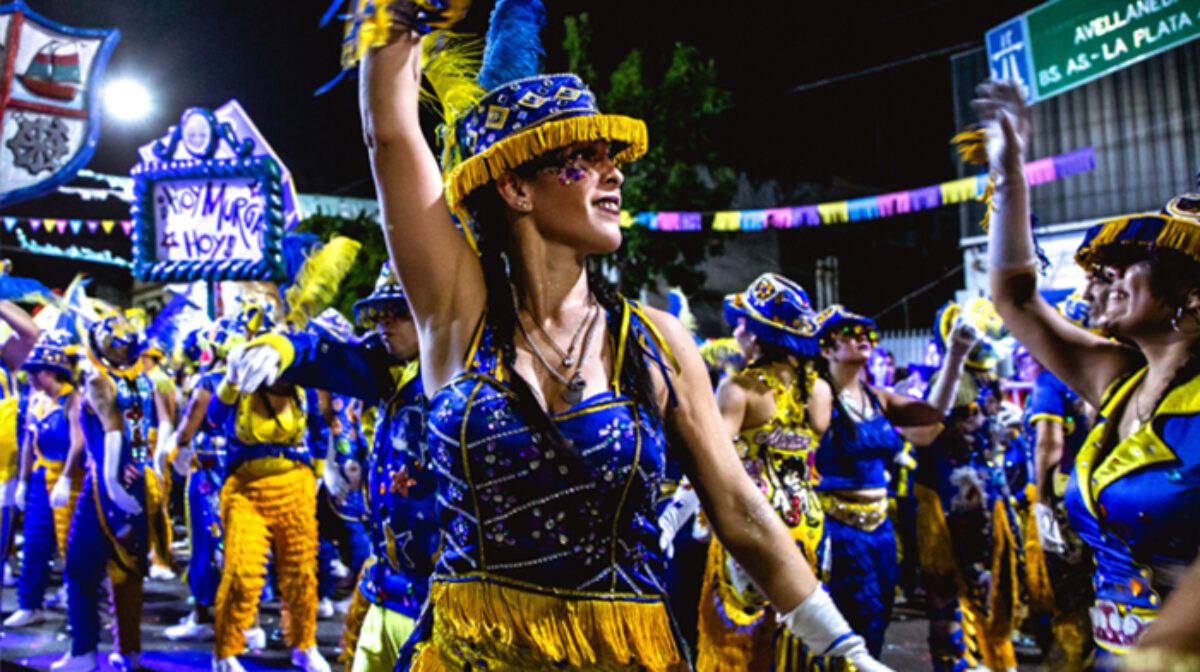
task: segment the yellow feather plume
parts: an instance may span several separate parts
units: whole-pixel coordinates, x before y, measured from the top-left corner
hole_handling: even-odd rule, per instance
[[[989,161],[986,148],[986,132],[981,128],[969,128],[955,135],[951,140],[962,162],[977,165],[987,165]],[[979,225],[986,234],[989,229],[989,222],[993,207],[992,201],[993,187],[993,179],[990,178],[985,192],[977,199],[987,205],[987,210]]]
[[[436,30],[422,39],[422,63],[423,73],[431,88],[422,90],[421,100],[440,114],[444,123],[438,128],[442,146],[442,164],[444,173],[463,160],[458,151],[455,129],[457,120],[486,93],[476,81],[482,62],[484,42],[480,37],[443,30]]]
[[[358,242],[342,236],[336,236],[305,260],[293,283],[286,291],[284,297],[288,307],[286,319],[295,330],[303,329],[311,318],[320,313],[336,295],[339,285],[348,273],[361,246]]]

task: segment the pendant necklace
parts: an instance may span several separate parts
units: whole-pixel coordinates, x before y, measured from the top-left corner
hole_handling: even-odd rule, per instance
[[[553,366],[549,363],[529,334],[521,314],[517,311],[517,325],[536,358],[564,388],[560,396],[568,405],[573,406],[582,401],[583,393],[586,388],[586,382],[583,377],[582,370],[588,358],[590,345],[600,313],[599,308],[594,306],[589,319],[585,318],[577,335],[586,330],[580,354],[580,358],[570,379],[563,375]],[[563,369],[572,366],[566,363],[566,359],[571,353],[563,353],[555,346],[559,353],[564,355]],[[582,329],[583,324],[587,324],[586,329]],[[553,341],[548,338],[553,346]],[[574,360],[570,358],[573,365]]]

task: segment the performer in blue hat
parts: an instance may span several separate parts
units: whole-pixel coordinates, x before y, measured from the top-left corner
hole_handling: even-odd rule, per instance
[[[204,422],[207,407],[225,373],[225,358],[232,346],[245,341],[236,335],[230,320],[224,318],[213,325],[193,330],[185,337],[182,350],[186,361],[197,369],[178,429],[169,445],[174,446],[171,463],[176,472],[186,476],[186,513],[191,552],[187,572],[187,583],[192,596],[193,610],[179,623],[164,630],[164,635],[171,640],[210,640],[213,636],[212,613],[222,570],[220,552],[223,536],[220,514],[220,493],[224,482],[226,455],[224,434]]]
[[[813,488],[816,476],[812,466],[817,446],[828,425],[831,399],[828,383],[818,379],[811,360],[818,351],[816,315],[803,288],[787,278],[768,272],[755,280],[746,291],[725,297],[725,315],[748,365],[736,374],[725,378],[716,390],[717,403],[725,424],[725,434],[734,437],[734,445],[747,473],[788,529],[791,537],[815,572],[825,557],[820,548],[825,518]],[[730,669],[807,669],[821,652],[810,652],[778,626],[771,606],[746,573],[718,541],[710,544],[700,601],[697,669],[702,671]]]
[[[300,384],[319,385],[334,393],[376,404],[373,445],[366,465],[367,500],[370,511],[372,558],[359,577],[355,599],[348,613],[342,641],[350,671],[361,672],[394,667],[402,646],[412,632],[428,593],[428,583],[441,535],[437,511],[435,465],[428,452],[424,435],[425,407],[418,361],[418,338],[403,290],[389,263],[385,262],[373,292],[354,306],[357,324],[374,331],[359,343],[324,332],[289,334],[286,341],[272,337],[252,344],[233,366],[246,369],[245,386],[277,375]]]
[[[890,619],[898,578],[897,542],[888,513],[888,467],[905,452],[906,439],[896,428],[910,428],[908,438],[922,445],[934,440],[947,410],[863,382],[863,373],[878,342],[878,332],[874,321],[835,304],[816,317],[822,357],[819,368],[834,391],[832,419],[816,453],[816,470],[821,479],[816,486],[824,512],[829,569],[828,584],[835,603],[862,637],[873,655],[879,656]]]
[[[664,475],[668,434],[721,540],[781,612],[789,630],[821,654],[848,656],[867,670],[876,665],[829,599],[784,524],[757,489],[733,452],[701,358],[689,332],[673,317],[622,298],[587,259],[614,251],[621,241],[621,165],[645,153],[648,142],[643,122],[597,111],[594,97],[576,75],[540,75],[542,4],[532,0],[501,0],[495,7],[479,76],[443,78],[464,68],[444,67],[456,50],[453,37],[433,33],[428,44],[433,51],[423,69],[448,110],[441,171],[426,144],[418,118],[422,32],[444,16],[412,5],[381,7],[390,24],[371,34],[384,44],[369,52],[362,67],[362,113],[390,254],[412,310],[420,340],[424,388],[430,392],[427,432],[441,506],[442,547],[420,629],[401,665],[415,670],[494,669],[554,670],[580,666],[680,670],[689,666],[666,609],[655,507]],[[459,232],[451,213],[477,238],[477,249]]]
[[[70,650],[50,668],[58,672],[95,670],[99,637],[98,590],[106,572],[111,580],[116,621],[115,649],[108,659],[111,666],[125,671],[139,668],[142,589],[150,546],[163,549],[166,523],[159,484],[150,465],[158,431],[171,431],[158,421],[167,419],[167,402],[139,366],[146,336],[121,313],[115,312],[94,321],[82,336],[90,365],[83,384],[83,399],[76,419],[83,433],[88,466],[72,520],[67,551],[68,616],[72,634]]]
[[[1031,115],[1015,82],[989,82],[979,87],[977,105],[986,135],[989,164],[997,178],[989,234],[990,276],[993,296],[1006,324],[1038,360],[1084,400],[1099,410],[1099,418],[1077,455],[1064,498],[1073,528],[1093,549],[1096,568],[1093,579],[1095,601],[1090,613],[1098,663],[1117,663],[1130,669],[1188,669],[1196,667],[1195,585],[1176,602],[1172,593],[1180,583],[1184,568],[1196,562],[1200,541],[1194,519],[1200,503],[1200,459],[1194,438],[1200,429],[1200,227],[1194,215],[1200,211],[1200,198],[1189,194],[1172,201],[1162,213],[1141,213],[1106,219],[1087,231],[1075,259],[1086,271],[1098,266],[1109,281],[1102,328],[1122,341],[1111,340],[1073,325],[1036,291],[1036,258],[1029,221],[1028,185],[1023,170],[1031,133]],[[1156,622],[1165,599],[1174,603],[1173,617]]]
[[[26,414],[28,426],[23,443],[21,461],[21,481],[17,493],[17,506],[24,511],[24,553],[18,591],[18,609],[4,621],[4,627],[17,628],[42,622],[45,592],[49,584],[50,566],[56,550],[66,557],[67,533],[73,504],[52,510],[49,494],[65,470],[65,460],[72,442],[83,442],[82,433],[67,420],[78,412],[79,394],[74,385],[74,363],[69,335],[64,332],[43,332],[23,366],[34,392]],[[81,482],[77,475],[73,481]]]

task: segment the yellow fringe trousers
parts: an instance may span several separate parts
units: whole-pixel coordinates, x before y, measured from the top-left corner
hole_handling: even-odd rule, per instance
[[[70,525],[75,508],[76,501],[82,488],[84,473],[83,469],[76,469],[72,475],[70,497],[67,505],[52,510],[57,546],[61,557],[65,558]],[[45,470],[45,482],[48,494],[51,492],[64,471],[65,462],[38,459],[34,466],[43,466]]]
[[[317,535],[315,482],[310,467],[299,465],[285,472],[251,479],[246,477],[243,470],[228,479],[221,491],[221,517],[225,532],[225,562],[215,606],[215,656],[221,659],[241,653],[245,645],[243,630],[252,627],[265,577],[268,549],[274,548],[274,565],[282,598],[290,614],[290,626],[285,630],[290,647],[304,650],[315,645],[317,595],[316,568]]]

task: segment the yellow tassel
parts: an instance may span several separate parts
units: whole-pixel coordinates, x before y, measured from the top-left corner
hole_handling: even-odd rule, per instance
[[[1040,614],[1053,613],[1055,609],[1053,588],[1051,584],[1045,557],[1037,527],[1036,518],[1030,505],[1024,516],[1023,525],[1025,564],[1026,575],[1025,580],[1028,594],[1029,606],[1032,611]],[[1026,501],[1031,502],[1036,501],[1036,485],[1028,484],[1025,489]]]
[[[916,538],[921,540],[918,549],[921,571],[935,578],[941,578],[959,573],[945,516],[941,501],[936,492],[919,484],[913,488],[918,501],[917,532]]]
[[[450,581],[433,581],[429,602],[435,616],[433,638],[414,660],[413,672],[462,668],[468,654],[473,660],[486,662],[488,670],[558,670],[564,666],[592,670],[617,670],[632,666],[654,672],[666,672],[686,669],[675,643],[666,607],[661,601],[630,595],[549,590],[479,574]]]
[[[608,140],[622,143],[626,145],[613,159],[618,164],[630,162],[644,155],[648,148],[648,136],[644,121],[617,115],[592,115],[550,121],[523,130],[499,141],[480,154],[471,157],[449,170],[445,180],[448,206],[463,222],[470,220],[463,204],[468,195],[503,174],[552,150],[566,147],[575,143]]]
[[[356,582],[350,605],[347,611],[340,641],[342,651],[338,657],[338,661],[345,663],[345,672],[352,672],[354,659],[362,627],[371,604],[359,589],[363,577],[376,562],[373,556],[365,562]]]
[[[336,295],[340,284],[350,269],[361,245],[357,241],[337,235],[306,260],[300,269],[294,282],[286,291],[285,297],[288,307],[287,321],[297,330],[302,330],[311,318],[320,313]]]
[[[696,671],[701,672],[720,672],[724,670],[752,670],[765,672],[770,669],[772,642],[775,631],[774,619],[765,606],[753,608],[737,604],[728,593],[724,573],[725,552],[719,542],[714,539],[709,546],[699,605]],[[750,631],[730,629],[718,612],[717,599],[721,601],[725,615],[742,626],[750,626],[757,617],[762,620]]]
[[[979,165],[987,165],[989,161],[986,149],[986,132],[981,128],[969,128],[954,135],[950,142],[954,145],[961,162]]]

